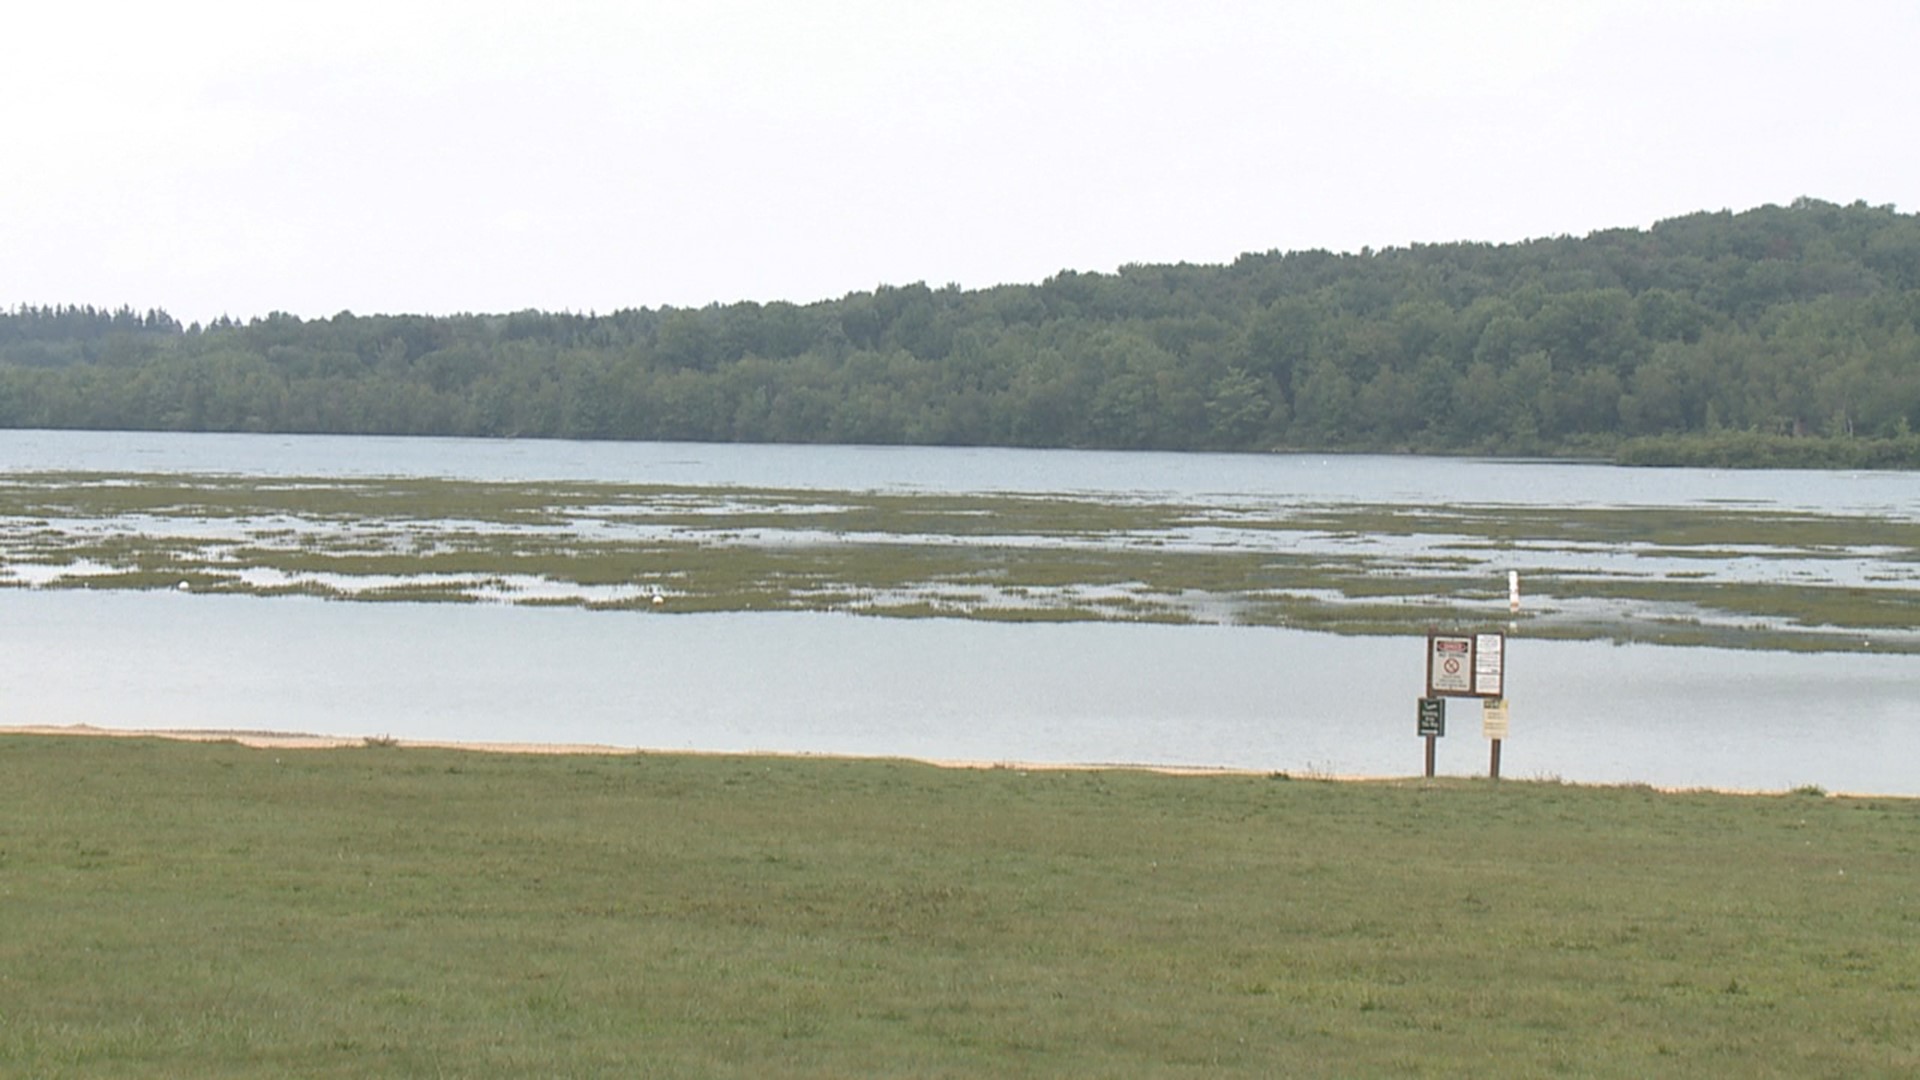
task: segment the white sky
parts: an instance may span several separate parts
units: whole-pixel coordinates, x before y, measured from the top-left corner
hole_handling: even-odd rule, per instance
[[[301,315],[587,310],[829,298],[882,283],[983,286],[1137,262],[1227,262],[1241,252],[1581,234],[1695,212],[1812,197],[1920,208],[1920,5],[1908,0],[1619,0],[1149,2],[1057,0],[687,0],[679,3],[474,0],[35,1],[0,22],[0,303],[162,306],[184,321],[285,311]]]

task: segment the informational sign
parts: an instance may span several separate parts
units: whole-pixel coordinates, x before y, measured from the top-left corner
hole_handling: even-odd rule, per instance
[[[1474,672],[1472,692],[1474,696],[1500,698],[1504,696],[1503,678],[1504,672],[1505,635],[1497,632],[1476,634],[1474,641]]]
[[[1421,736],[1445,736],[1446,699],[1439,697],[1427,697],[1419,699],[1417,727],[1417,734]]]
[[[1482,701],[1482,721],[1483,737],[1492,740],[1503,740],[1508,737],[1509,727],[1509,711],[1507,702],[1503,699],[1493,698]]]
[[[1427,697],[1444,696],[1498,698],[1505,697],[1505,654],[1506,634],[1499,632],[1471,634],[1429,633],[1427,655]]]
[[[1436,633],[1428,635],[1427,696],[1474,696],[1474,638],[1469,635],[1445,635]]]

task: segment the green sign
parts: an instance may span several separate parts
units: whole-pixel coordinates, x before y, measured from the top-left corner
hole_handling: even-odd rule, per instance
[[[1421,736],[1445,736],[1445,722],[1446,702],[1444,697],[1424,697],[1419,699],[1418,708],[1417,734]]]

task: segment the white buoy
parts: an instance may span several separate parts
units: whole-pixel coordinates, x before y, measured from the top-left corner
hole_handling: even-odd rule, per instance
[[[178,590],[183,592],[190,591],[191,586],[188,581],[183,580],[177,585]]]

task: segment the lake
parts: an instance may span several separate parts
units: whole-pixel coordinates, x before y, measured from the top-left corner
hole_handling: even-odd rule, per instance
[[[981,448],[639,443],[443,438],[0,430],[0,470],[200,473],[260,476],[410,476],[503,481],[568,480],[806,489],[1097,494],[1217,499],[1233,503],[1466,504],[1614,507],[1715,505],[1920,518],[1920,479],[1911,473],[1876,471],[1633,469],[1585,463],[1364,455],[1171,453]]]
[[[19,588],[0,591],[0,718],[9,723],[280,731],[419,739],[586,743],[635,748],[780,751],[1043,763],[1200,765],[1331,775],[1415,775],[1421,766],[1413,705],[1422,688],[1423,638],[1335,635],[1263,627],[901,619],[800,612],[671,615],[493,604],[361,603],[148,591]],[[711,487],[1095,494],[1117,498],[1175,495],[1224,503],[1513,504],[1532,506],[1722,506],[1920,518],[1920,486],[1910,474],[1621,469],[1600,465],[1447,459],[844,447],[790,447],[122,433],[0,432],[4,470],[295,476],[411,476],[501,480],[603,480]],[[1778,790],[1809,784],[1840,790],[1920,795],[1920,658],[1525,640],[1510,642],[1511,735],[1502,754],[1505,776]],[[1482,775],[1488,760],[1475,701],[1453,700],[1439,771]]]

